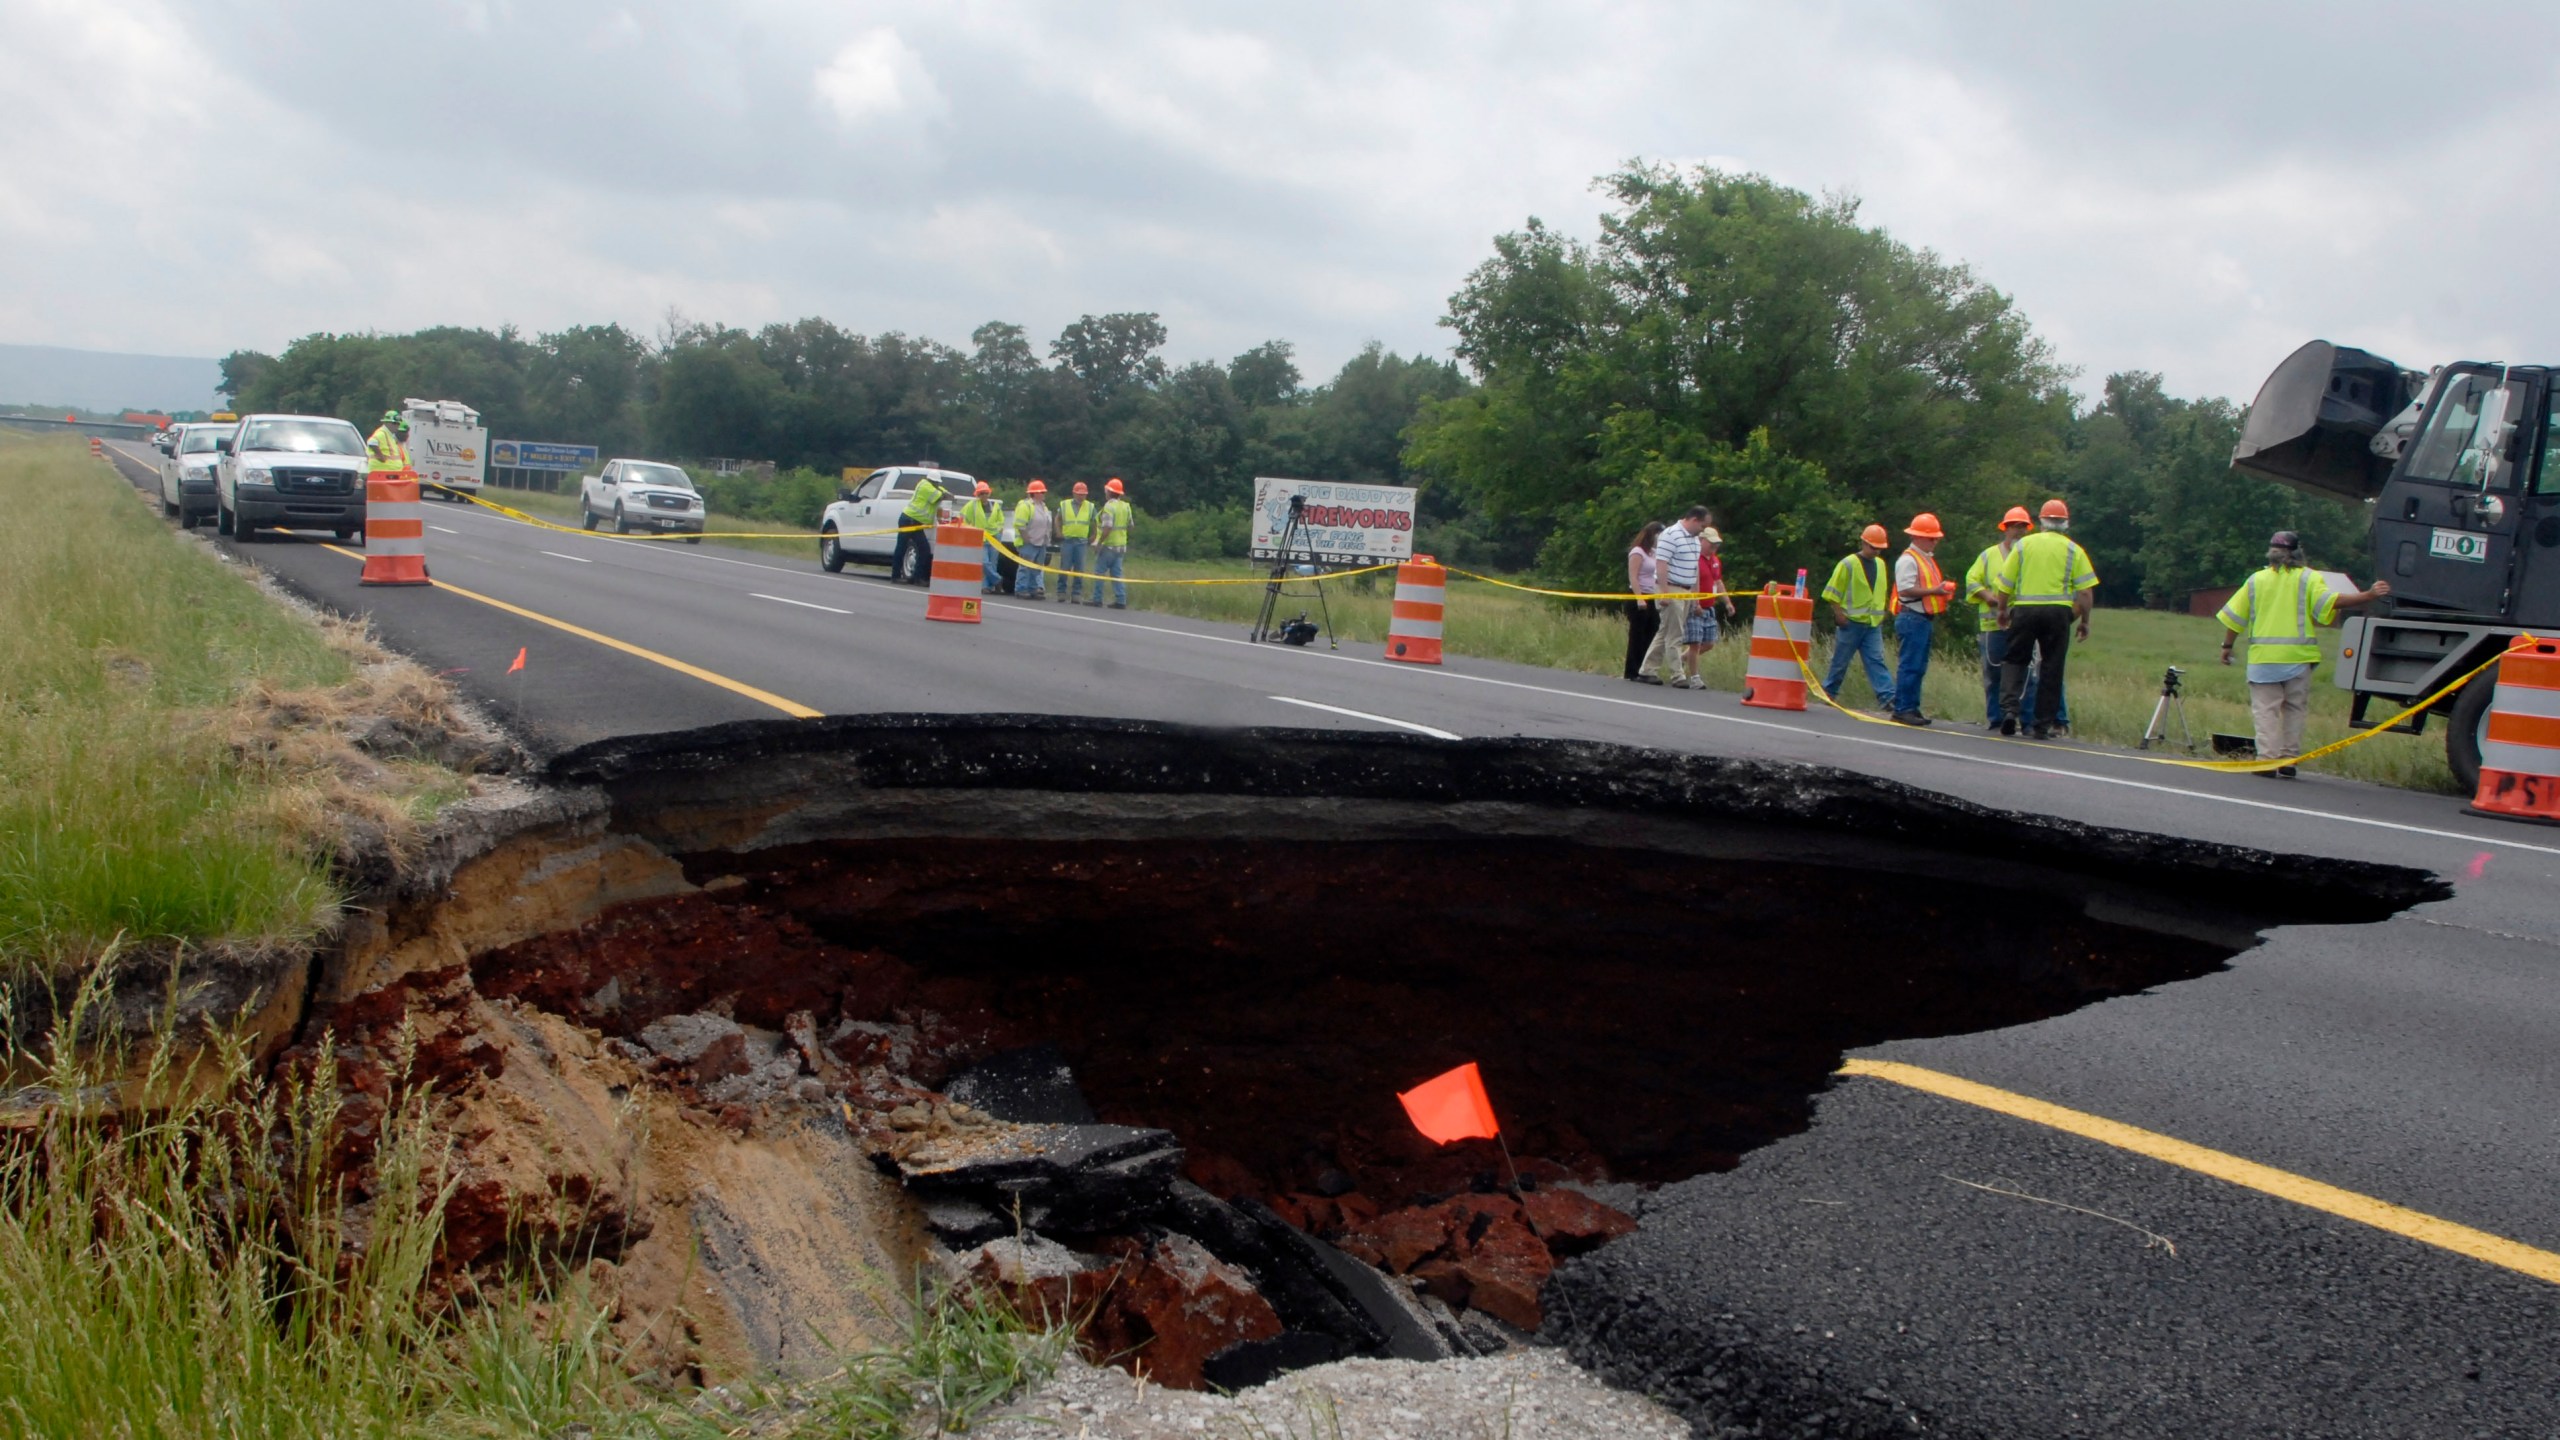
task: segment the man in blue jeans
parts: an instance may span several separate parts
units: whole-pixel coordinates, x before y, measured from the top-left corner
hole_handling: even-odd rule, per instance
[[[1837,628],[1832,659],[1822,688],[1837,701],[1853,654],[1863,659],[1865,672],[1879,703],[1891,708],[1894,690],[1885,662],[1880,626],[1894,611],[1892,568],[1881,557],[1890,538],[1882,524],[1870,524],[1863,530],[1857,552],[1839,561],[1820,594],[1833,608]]]
[[[1933,648],[1935,619],[1947,609],[1957,586],[1944,578],[1934,557],[1935,546],[1945,533],[1935,514],[1919,513],[1904,531],[1911,543],[1895,563],[1893,587],[1900,607],[1895,616],[1898,656],[1894,695],[1891,700],[1891,719],[1908,726],[1927,726],[1931,722],[1921,710],[1923,684]]]

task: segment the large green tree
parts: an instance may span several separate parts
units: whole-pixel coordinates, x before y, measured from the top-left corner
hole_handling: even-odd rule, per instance
[[[1755,175],[1633,164],[1599,182],[1612,203],[1596,245],[1581,246],[1536,223],[1503,237],[1449,303],[1459,354],[1481,381],[1474,393],[1422,407],[1409,459],[1495,512],[1537,519],[1555,532],[1546,557],[1560,574],[1596,585],[1614,573],[1619,537],[1566,533],[1611,511],[1593,498],[1635,472],[1612,454],[1612,433],[1641,435],[1645,449],[1712,475],[1754,447],[1812,463],[1842,516],[1899,526],[1918,510],[1936,510],[1954,532],[1987,532],[1994,517],[2057,465],[2072,416],[2065,374],[2007,299],[1963,268],[1860,224],[1853,199],[1808,196]],[[1814,565],[1853,540],[1844,532],[1767,548],[1764,566]]]

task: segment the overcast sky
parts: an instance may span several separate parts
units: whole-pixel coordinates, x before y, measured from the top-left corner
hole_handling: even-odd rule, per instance
[[[1160,311],[1176,358],[1224,357],[1273,336],[1293,340],[1312,381],[1367,342],[1445,354],[1444,302],[1495,235],[1535,215],[1576,236],[1596,232],[1595,176],[1630,157],[1715,163],[1861,197],[1868,221],[1971,266],[2014,298],[2090,390],[2112,369],[2158,369],[2176,393],[2248,396],[2276,359],[2313,335],[2361,343],[2415,366],[2461,357],[2551,361],[2560,350],[2560,308],[2543,242],[2560,224],[2552,167],[2560,8],[2187,4],[1392,4],[935,3],[231,0],[0,0],[0,341],[189,355],[278,348],[306,332],[514,323],[529,332],[611,319],[654,334],[669,310],[747,327],[814,314],[865,332],[899,329],[959,344],[985,319],[1016,320],[1044,340],[1082,312]]]

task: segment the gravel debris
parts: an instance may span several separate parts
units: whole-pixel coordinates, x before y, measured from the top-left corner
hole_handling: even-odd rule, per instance
[[[1691,1427],[1672,1412],[1638,1396],[1610,1389],[1552,1348],[1523,1348],[1488,1358],[1431,1362],[1354,1359],[1313,1367],[1232,1396],[1165,1390],[1069,1355],[1050,1381],[981,1420],[969,1433],[978,1440],[1425,1440],[1687,1440]]]

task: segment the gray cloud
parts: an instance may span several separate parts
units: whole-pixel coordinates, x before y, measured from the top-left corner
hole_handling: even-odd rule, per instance
[[[153,0],[24,0],[0,12],[0,131],[13,137],[0,193],[0,340],[162,352],[274,348],[307,331],[514,323],[533,330],[606,318],[652,329],[668,309],[749,326],[808,314],[959,342],[983,319],[1014,318],[1044,336],[1087,310],[1162,310],[1182,359],[1289,337],[1320,372],[1372,337],[1404,351],[1445,349],[1437,316],[1492,235],[1536,214],[1575,234],[1595,230],[1594,176],[1631,156],[1748,165],[1803,188],[1860,194],[1868,220],[1957,259],[2013,295],[2089,385],[2111,368],[2161,369],[2179,392],[2247,394],[2274,359],[2312,333],[2364,341],[2413,364],[2471,354],[2530,359],[2560,308],[2532,268],[2499,258],[2560,221],[2548,174],[2554,16],[2455,24],[2403,9],[2352,7],[1641,4],[1171,7],[1149,4],[526,3],[468,0],[377,6],[249,0],[212,9]]]

